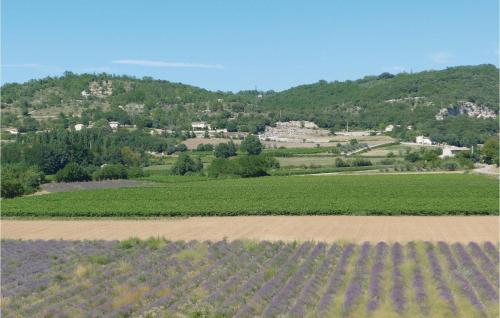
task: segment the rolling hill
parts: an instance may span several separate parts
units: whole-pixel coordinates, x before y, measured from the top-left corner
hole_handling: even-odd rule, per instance
[[[320,81],[316,83],[298,86],[279,92],[242,91],[237,93],[206,90],[193,86],[145,77],[141,79],[128,76],[120,76],[105,74],[76,74],[66,71],[62,77],[49,77],[24,83],[10,83],[2,86],[2,125],[18,127],[27,131],[49,127],[54,125],[65,126],[80,122],[85,123],[102,119],[119,121],[123,124],[134,124],[140,127],[166,127],[187,129],[193,120],[205,120],[220,128],[256,132],[262,130],[264,126],[280,120],[312,120],[322,127],[338,130],[343,128],[348,120],[352,129],[382,129],[390,124],[398,128],[392,133],[402,138],[411,138],[415,134],[426,134],[438,141],[446,141],[453,144],[468,144],[477,143],[498,132],[496,116],[498,112],[499,70],[495,65],[454,66],[444,70],[397,74],[383,73],[377,76],[368,76],[354,81],[334,82]],[[407,130],[408,125],[413,127],[412,131]]]

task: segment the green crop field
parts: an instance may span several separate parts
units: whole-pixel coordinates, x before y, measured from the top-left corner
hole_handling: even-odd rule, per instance
[[[358,215],[447,215],[498,214],[498,192],[499,188],[497,180],[481,176],[462,174],[446,175],[382,175],[360,176],[325,176],[268,177],[248,179],[207,180],[176,183],[158,183],[152,187],[88,190],[24,197],[2,200],[2,217],[52,217],[121,216],[126,217],[159,216],[220,215],[257,215],[280,214],[284,215],[331,214]]]

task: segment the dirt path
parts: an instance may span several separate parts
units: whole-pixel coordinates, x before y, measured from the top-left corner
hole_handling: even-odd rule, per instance
[[[120,240],[132,237],[146,238],[154,236],[161,236],[173,240],[219,240],[225,238],[230,240],[239,239],[294,240],[310,240],[331,242],[337,240],[360,241],[398,241],[402,242],[417,240],[461,242],[478,241],[490,241],[497,242],[499,237],[499,218],[494,216],[419,217],[349,216],[247,216],[245,217],[196,217],[185,219],[112,220],[1,220],[1,238],[18,239],[67,239],[74,240],[89,239]]]
[[[488,165],[482,164],[473,170],[473,171],[477,173],[490,175],[499,177],[499,168],[494,165]]]
[[[439,174],[464,174],[464,170],[446,171],[417,171],[395,172],[394,171],[388,172],[381,172],[376,169],[371,170],[347,171],[332,172],[328,173],[320,173],[300,175],[298,176],[328,176],[361,175],[363,176],[368,175],[408,175]]]

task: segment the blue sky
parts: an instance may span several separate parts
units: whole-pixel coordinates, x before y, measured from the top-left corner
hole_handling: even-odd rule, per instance
[[[3,0],[1,16],[2,56],[2,82],[21,82],[50,75],[61,75],[63,71],[108,73],[146,76],[194,85],[213,90],[271,89],[282,90],[296,85],[315,82],[321,79],[331,81],[357,78],[386,71],[394,73],[444,68],[448,66],[488,63],[498,64],[498,0],[435,0],[403,1],[393,0],[259,1],[202,1],[108,0],[104,1],[52,0],[37,1],[15,0]]]

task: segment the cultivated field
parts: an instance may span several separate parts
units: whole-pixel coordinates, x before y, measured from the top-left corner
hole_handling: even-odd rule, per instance
[[[2,317],[275,317],[279,316],[296,317],[445,317],[498,317],[498,288],[498,245],[491,243],[477,244],[411,242],[407,244],[367,243],[360,244],[344,243],[325,244],[308,242],[298,243],[236,241],[200,242],[169,242],[159,239],[144,241],[2,241]]]
[[[329,215],[464,215],[485,214],[498,215],[498,196],[499,186],[497,180],[483,176],[463,174],[436,174],[434,175],[383,175],[319,176],[273,177],[195,181],[200,179],[194,178],[181,183],[158,183],[153,187],[87,190],[72,192],[53,193],[41,196],[21,197],[2,201],[2,217],[24,216],[37,217],[74,217],[117,216],[121,217],[217,215],[315,215],[320,214]]]
[[[116,188],[136,187],[141,186],[147,185],[148,183],[134,180],[104,180],[102,181],[75,182],[72,182],[48,183],[41,185],[40,192],[66,192],[84,190],[93,189]]]
[[[495,216],[403,216],[399,217],[389,216],[236,216],[232,217],[206,217],[147,219],[102,219],[80,220],[66,219],[44,220],[1,220],[1,238],[6,239],[21,239],[112,240],[122,240],[134,237],[145,239],[151,237],[164,237],[171,240],[210,240],[215,241],[225,239],[231,240],[248,239],[278,241],[317,241],[330,242],[344,240],[361,243],[367,241],[406,242],[415,240],[466,242],[473,241],[497,241],[499,234],[499,218]]]

